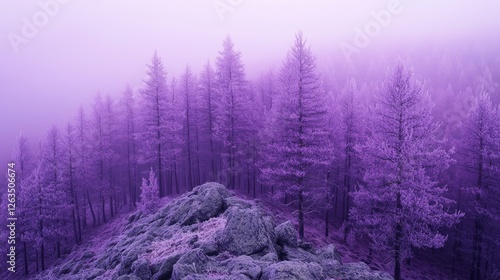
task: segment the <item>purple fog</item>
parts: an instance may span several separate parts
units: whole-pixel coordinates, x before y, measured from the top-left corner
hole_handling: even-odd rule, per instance
[[[301,279],[500,279],[500,36],[499,1],[440,2],[395,0],[375,1],[223,0],[191,1],[88,1],[70,0],[0,1],[0,185],[0,278],[5,279],[240,279],[244,280]]]

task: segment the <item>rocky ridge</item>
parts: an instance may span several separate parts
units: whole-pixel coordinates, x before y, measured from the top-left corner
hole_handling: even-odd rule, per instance
[[[357,280],[388,280],[393,278],[386,273],[372,270],[364,263],[343,263],[334,245],[330,245],[317,249],[311,244],[298,240],[296,230],[290,221],[276,225],[273,217],[254,203],[237,197],[222,185],[217,183],[206,183],[172,201],[152,214],[146,214],[139,211],[129,216],[122,233],[101,248],[90,248],[80,254],[72,254],[61,264],[36,277],[40,279],[99,279],[128,280],[165,279],[182,280],[302,280],[343,279]]]

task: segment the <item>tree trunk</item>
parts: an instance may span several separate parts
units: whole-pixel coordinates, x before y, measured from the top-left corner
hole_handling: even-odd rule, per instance
[[[131,206],[135,206],[134,196],[133,191],[132,174],[131,161],[131,152],[130,143],[128,143],[127,146],[127,163],[128,170],[127,174],[128,178],[129,198],[129,202]],[[130,140],[130,135],[129,138]]]
[[[73,225],[75,237],[75,240],[76,244],[79,244],[81,240],[81,230],[80,215],[78,199],[74,184],[73,165],[73,159],[72,155],[70,155],[69,160],[69,168],[70,190],[72,198],[73,209],[72,210]]]
[[[136,207],[137,199],[137,171],[136,160],[135,147],[135,143],[132,139],[132,172],[132,187],[133,207]]]
[[[103,196],[101,194],[100,198],[101,202],[102,210],[103,223],[106,223],[105,205],[105,200]]]
[[[298,212],[299,232],[299,236],[301,240],[304,240],[304,211],[303,207],[304,201],[302,186],[302,179],[299,179],[299,183],[298,200]]]
[[[337,218],[338,204],[340,179],[340,169],[337,165],[336,170],[336,177],[335,182],[336,180],[335,186],[334,205],[333,209],[334,207],[333,216],[334,220]]]
[[[460,224],[458,224],[454,232],[454,238],[452,252],[453,253],[452,260],[452,275],[456,275],[456,264],[458,260],[459,256],[460,242],[459,238],[460,228]],[[457,207],[457,211],[461,211],[461,186],[459,186],[458,192]]]
[[[325,214],[325,237],[329,237],[329,209],[326,209]]]
[[[74,208],[73,208],[71,213],[72,219],[72,224],[74,233],[75,243],[78,244],[79,242],[78,233],[76,213]]]
[[[344,188],[343,211],[344,233],[344,241],[346,240],[350,229],[349,224],[349,219],[350,197],[349,197],[351,185],[351,154],[349,150],[347,153],[346,151],[346,173],[344,179]]]
[[[112,218],[114,216],[113,201],[113,193],[111,193],[109,197],[109,205],[110,217]]]
[[[96,215],[93,208],[89,193],[89,191],[87,188],[86,194],[90,210],[91,210],[91,214],[93,219],[93,227],[96,227],[97,223]]]
[[[200,157],[199,138],[199,132],[197,127],[195,130],[195,148],[196,146],[195,154],[196,158],[195,162],[196,168],[196,172],[195,185],[201,185],[201,180],[200,161]]]
[[[246,180],[247,178],[246,182],[247,186],[247,194],[250,195],[251,191],[250,182],[251,176],[249,164],[247,162],[246,166],[247,172]]]
[[[481,280],[481,266],[482,244],[482,226],[481,222],[478,217],[477,219],[476,217],[475,224],[475,225],[473,237],[473,244],[472,261],[472,265],[470,277],[470,280]]]
[[[474,223],[473,244],[472,261],[472,265],[470,277],[470,280],[481,280],[481,263],[482,247],[483,227],[481,219],[481,214],[477,213],[475,219]],[[480,138],[479,147],[479,151],[481,151],[479,154],[477,170],[477,188],[480,189],[482,188],[483,174],[483,157],[484,143],[482,138]],[[476,203],[480,203],[481,199],[480,195],[481,194],[477,193],[475,199]]]
[[[491,253],[491,249],[493,245],[491,242],[485,242],[487,243],[485,247],[486,247],[486,255],[485,262],[484,273],[485,279],[488,279],[489,271],[488,273],[489,267],[489,262]]]
[[[167,182],[169,187],[167,189],[168,195],[172,195],[173,193],[174,188],[173,175],[172,168],[169,168],[169,169],[166,175],[166,182]]]
[[[395,263],[394,272],[394,280],[400,280],[401,278],[401,247],[402,231],[402,227],[401,222],[397,222],[395,228],[395,234],[394,255],[394,259]],[[402,208],[401,197],[401,195],[398,191],[397,196],[397,213]]]
[[[24,259],[23,257],[24,265],[24,269],[25,275],[27,275],[29,274],[28,265],[28,259],[27,250],[27,246],[26,242],[23,241],[23,253]]]
[[[45,255],[44,248],[44,244],[42,241],[40,249],[40,256],[41,266],[41,270],[44,271],[45,269]]]
[[[180,194],[179,184],[178,180],[177,169],[176,163],[174,163],[174,171],[173,169],[174,175],[175,185],[177,195],[178,194]],[[174,160],[175,162],[175,157]]]
[[[87,227],[87,205],[86,194],[87,193],[83,192],[83,205],[82,209],[83,215],[81,215],[82,219],[82,226],[85,230]],[[85,187],[84,190],[86,189]]]
[[[256,198],[257,178],[256,180],[256,165],[257,167],[256,158],[256,149],[254,145],[253,163],[253,198]]]
[[[57,258],[61,258],[61,250],[60,241],[58,240],[56,244],[56,246]]]

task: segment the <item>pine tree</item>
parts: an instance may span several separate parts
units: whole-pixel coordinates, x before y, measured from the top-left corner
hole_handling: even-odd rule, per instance
[[[326,169],[325,188],[323,194],[324,198],[321,203],[325,215],[324,219],[325,225],[325,237],[329,237],[331,223],[337,221],[337,219],[342,220],[343,217],[338,217],[339,210],[341,210],[343,205],[341,200],[343,197],[343,188],[342,171],[344,167],[344,151],[343,146],[344,140],[343,136],[342,123],[341,97],[336,94],[331,90],[327,89],[326,85],[322,85],[326,95],[327,119],[327,131],[329,144],[331,148],[331,155]]]
[[[474,100],[468,114],[463,123],[461,140],[459,161],[463,171],[461,178],[466,184],[469,197],[468,202],[468,218],[472,223],[472,265],[470,275],[471,280],[483,279],[488,272],[483,270],[484,262],[488,257],[485,249],[494,248],[500,228],[497,226],[500,215],[500,208],[497,203],[500,198],[500,188],[498,172],[498,158],[500,151],[499,141],[500,133],[498,112],[493,106],[488,93],[483,90]]]
[[[224,150],[222,154],[227,178],[227,185],[229,189],[234,189],[236,185],[236,176],[241,170],[241,158],[244,154],[245,148],[244,141],[249,134],[250,121],[248,112],[249,100],[248,83],[245,77],[245,72],[243,63],[241,59],[241,53],[235,50],[231,39],[228,35],[223,43],[223,50],[220,52],[216,62],[216,78],[218,98],[217,111],[217,116],[215,119],[215,130],[217,140],[221,142]]]
[[[359,155],[355,149],[356,145],[360,145],[363,137],[363,109],[359,95],[357,85],[355,80],[351,78],[346,84],[342,92],[340,100],[341,124],[340,126],[342,139],[341,143],[341,158],[343,162],[343,203],[342,207],[343,221],[345,224],[344,238],[345,240],[349,229],[349,210],[351,206],[351,195],[352,187],[356,185],[359,181],[360,166]]]
[[[64,146],[65,150],[64,155],[65,159],[64,162],[65,166],[63,167],[64,173],[66,180],[66,184],[68,187],[67,194],[70,199],[71,212],[71,216],[74,236],[76,245],[80,243],[82,238],[82,233],[80,208],[81,190],[77,189],[76,184],[76,169],[77,165],[76,138],[75,128],[72,124],[68,124],[66,128],[66,134],[64,138]]]
[[[180,163],[180,154],[183,146],[182,131],[183,126],[179,121],[179,116],[182,116],[184,114],[181,106],[182,102],[181,94],[180,93],[177,79],[173,77],[170,84],[170,94],[169,98],[170,102],[172,108],[168,114],[168,119],[170,120],[171,130],[172,133],[169,136],[168,146],[169,152],[167,159],[169,166],[171,170],[171,180],[172,184],[171,193],[173,193],[174,184],[177,195],[180,191],[178,174]]]
[[[325,93],[321,91],[320,78],[317,73],[315,59],[301,32],[296,35],[295,42],[285,60],[280,74],[281,94],[277,107],[277,115],[273,124],[275,128],[273,140],[269,147],[268,161],[267,168],[262,169],[263,177],[269,179],[267,185],[276,185],[285,191],[285,195],[293,198],[297,206],[299,230],[300,239],[304,239],[304,215],[306,211],[307,200],[314,198],[318,193],[319,187],[324,185],[323,174],[321,170],[328,162],[330,155],[326,130],[326,123],[327,119],[325,103],[326,97]]]
[[[217,172],[218,172],[216,155],[218,151],[216,143],[215,124],[216,123],[215,118],[217,113],[216,106],[217,103],[215,73],[209,61],[205,65],[200,77],[199,85],[200,89],[200,100],[199,104],[200,110],[200,139],[208,144],[206,154],[208,154],[208,158],[211,169],[210,175],[208,176],[208,180],[215,180]]]
[[[199,156],[195,149],[198,147],[198,141],[197,137],[198,129],[197,103],[196,96],[197,91],[195,78],[188,65],[187,66],[180,80],[181,80],[180,90],[182,97],[182,108],[184,112],[184,138],[186,161],[186,170],[188,190],[192,190],[196,182],[199,183],[199,160],[194,160]]]
[[[125,147],[124,149],[125,153],[124,157],[126,160],[126,170],[129,202],[132,207],[136,206],[137,199],[136,174],[137,167],[136,166],[136,142],[134,138],[134,134],[136,130],[136,114],[135,101],[132,89],[128,85],[123,92],[120,105],[121,105],[121,114],[124,119],[121,130],[121,136]]]
[[[44,145],[40,144],[40,149],[35,168],[28,178],[23,182],[20,194],[20,200],[22,201],[21,210],[23,218],[23,226],[21,236],[21,240],[27,244],[34,246],[39,256],[42,270],[45,270],[45,261],[47,257],[47,249],[49,244],[55,246],[57,258],[61,256],[61,241],[67,238],[70,218],[68,214],[72,206],[68,203],[69,199],[65,192],[63,169],[64,152],[62,148],[62,139],[58,128],[54,126],[48,131],[46,141]]]
[[[255,91],[251,90],[251,99],[248,105],[250,109],[247,116],[249,120],[249,124],[247,127],[247,136],[245,139],[244,146],[246,147],[244,161],[246,172],[246,178],[247,194],[252,194],[255,199],[256,195],[256,191],[258,183],[260,157],[263,155],[262,134],[259,133],[265,122],[265,115],[261,113],[266,111],[266,107],[263,101]]]
[[[20,134],[17,139],[17,146],[14,152],[14,157],[16,165],[16,178],[18,181],[18,183],[22,183],[25,178],[29,176],[30,173],[33,168],[33,160],[31,150],[29,145],[28,138],[22,134]]]
[[[147,213],[152,213],[156,211],[159,205],[159,194],[158,181],[152,168],[151,167],[149,174],[149,180],[145,178],[142,179],[141,192],[140,197],[140,201],[137,208]]]
[[[271,69],[266,72],[261,74],[258,81],[258,92],[259,90],[261,100],[266,109],[269,110],[273,107],[275,99],[278,93],[277,91],[278,83],[276,75],[272,69]]]
[[[66,178],[63,172],[64,168],[64,153],[62,137],[58,126],[53,126],[48,130],[46,141],[42,151],[43,161],[42,159],[41,169],[44,178],[43,187],[43,191],[41,197],[42,212],[41,219],[43,223],[43,242],[50,244],[55,244],[57,257],[61,258],[61,241],[69,236],[69,226],[71,218],[67,213],[71,213],[71,208],[70,199],[66,191]]]
[[[394,279],[401,280],[401,262],[411,257],[411,248],[442,247],[447,237],[438,230],[445,226],[450,226],[457,222],[461,214],[448,212],[448,206],[452,201],[443,196],[447,189],[436,181],[436,174],[447,168],[451,160],[449,152],[438,148],[433,135],[438,127],[432,120],[431,114],[432,104],[428,95],[424,92],[422,84],[414,80],[412,72],[400,61],[388,77],[384,89],[379,96],[373,119],[371,135],[362,149],[362,160],[366,169],[364,176],[365,183],[360,185],[358,190],[353,193],[354,205],[351,214],[355,221],[358,230],[369,237],[372,247],[392,252],[394,263]]]
[[[44,179],[40,169],[40,161],[39,159],[34,169],[30,174],[23,182],[19,195],[20,201],[19,213],[23,218],[23,225],[20,231],[20,238],[26,248],[35,248],[37,251],[40,247],[40,253],[44,256],[43,232],[42,207],[41,199],[43,190],[43,183]],[[25,273],[28,273],[27,266],[27,253],[23,254],[25,258]],[[44,257],[42,257],[42,271],[44,268]]]
[[[90,211],[92,218],[92,223],[94,227],[97,226],[97,221],[96,210],[91,202],[94,201],[92,194],[97,192],[94,186],[98,184],[97,183],[93,175],[91,179],[92,172],[91,168],[92,164],[91,149],[91,137],[90,124],[85,114],[83,106],[80,106],[76,119],[76,141],[75,145],[76,157],[76,178],[77,188],[80,189],[83,195],[82,202],[82,215],[81,219],[83,228],[87,228],[87,211]]]
[[[104,158],[106,162],[107,184],[108,187],[109,211],[112,218],[117,211],[119,192],[120,191],[124,194],[126,191],[124,187],[120,190],[117,189],[116,166],[119,158],[116,151],[117,147],[116,145],[117,141],[117,126],[114,100],[112,99],[110,95],[107,95],[103,105],[103,120],[105,151]]]
[[[91,175],[94,179],[97,186],[97,190],[98,200],[100,204],[100,217],[105,224],[107,220],[106,207],[106,199],[108,199],[109,214],[112,218],[116,210],[117,197],[115,169],[117,159],[116,146],[116,136],[117,132],[114,109],[114,103],[109,94],[104,101],[100,94],[97,94],[94,101],[93,108],[93,118],[91,124],[91,143],[92,171]]]
[[[155,51],[150,65],[148,65],[147,77],[144,88],[140,91],[140,103],[141,109],[140,122],[143,130],[138,133],[138,141],[142,144],[140,147],[140,162],[149,166],[153,167],[159,178],[159,193],[162,198],[165,194],[165,185],[164,174],[166,165],[165,160],[169,156],[168,146],[168,137],[172,132],[172,122],[175,121],[171,119],[169,113],[173,109],[169,105],[167,90],[166,73],[161,59]]]
[[[106,216],[105,203],[106,197],[109,193],[109,182],[106,177],[107,163],[108,156],[110,152],[110,144],[107,140],[107,138],[105,108],[105,104],[100,94],[97,94],[94,101],[93,108],[93,119],[91,123],[92,137],[92,156],[93,172],[92,176],[96,179],[97,189],[97,193],[100,205],[100,213],[98,219],[102,218],[102,222],[106,223],[107,219]]]

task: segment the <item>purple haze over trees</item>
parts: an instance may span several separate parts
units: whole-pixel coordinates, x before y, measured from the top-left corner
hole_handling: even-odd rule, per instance
[[[195,186],[208,180],[221,182],[231,189],[290,205],[295,209],[300,238],[306,241],[307,216],[324,217],[326,237],[331,226],[343,229],[343,240],[367,247],[371,258],[374,250],[390,258],[396,280],[404,276],[404,261],[419,256],[433,257],[425,248],[437,249],[449,258],[450,274],[461,275],[465,273],[473,280],[497,277],[499,263],[500,135],[498,76],[500,68],[500,55],[487,53],[482,57],[461,56],[452,59],[448,53],[430,52],[420,61],[395,62],[385,57],[370,56],[361,63],[323,65],[328,62],[317,59],[302,32],[298,32],[278,71],[265,69],[256,81],[247,78],[242,55],[227,35],[213,66],[208,61],[198,74],[187,66],[179,79],[170,76],[157,51],[148,65],[143,87],[137,92],[126,86],[119,100],[97,94],[89,111],[81,107],[72,122],[62,131],[55,126],[51,128],[34,157],[25,136],[20,135],[14,157],[19,181],[19,212],[24,224],[19,228],[20,256],[25,274],[40,271],[84,239],[86,232],[109,221],[123,209],[154,210],[160,198],[190,190]],[[388,66],[394,66],[385,78],[381,73]],[[421,71],[411,71],[416,64]]]

